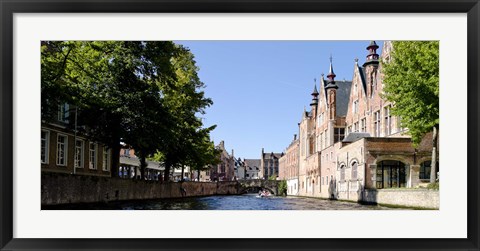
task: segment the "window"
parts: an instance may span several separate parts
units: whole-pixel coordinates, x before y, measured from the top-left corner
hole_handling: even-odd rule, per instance
[[[59,105],[58,110],[58,121],[66,123],[68,123],[69,111],[69,105],[66,103]]]
[[[110,149],[106,149],[108,148],[105,146],[103,148],[103,158],[102,167],[103,171],[109,171],[109,162],[110,164],[109,155]]]
[[[96,144],[92,143],[90,143],[89,146],[89,168],[92,169],[96,169]]]
[[[334,128],[334,143],[341,141],[344,137],[345,135],[345,128]]]
[[[76,140],[75,149],[75,157],[74,164],[75,168],[83,168],[84,150],[84,141],[82,140]]]
[[[361,132],[366,132],[366,118],[362,118],[361,121]]]
[[[378,111],[374,113],[374,135],[375,137],[379,137],[380,135],[380,111]]]
[[[349,134],[350,133],[352,132],[352,126],[348,126],[348,130],[347,128]]]
[[[324,132],[320,133],[319,140],[319,148],[320,150],[323,149],[323,142],[324,144],[323,137],[323,133]]]
[[[66,166],[67,164],[67,136],[58,134],[60,135],[57,136],[57,165]]]
[[[419,179],[425,180],[429,180],[430,179],[431,171],[431,161],[429,160],[430,161],[426,161],[422,163],[421,162],[419,173]],[[438,160],[437,162],[436,168],[437,176],[438,174],[439,169]],[[437,177],[438,179],[438,176]]]
[[[358,100],[355,100],[353,103],[353,113],[356,114],[358,113]]]
[[[358,165],[357,162],[353,162],[352,165],[352,179],[357,179],[357,169]]]
[[[359,122],[355,122],[354,125],[354,132],[359,132]]]
[[[49,147],[49,132],[47,131],[42,130],[41,133],[41,163],[46,164],[48,163]]]
[[[345,167],[343,164],[340,168],[340,180],[343,181],[345,180]]]
[[[384,108],[385,124],[385,136],[390,135],[391,133],[391,119],[390,110],[390,106],[388,106]]]
[[[329,183],[329,180],[328,182],[329,178],[330,177],[326,176],[326,185],[330,184]]]
[[[125,149],[124,152],[125,157],[126,156],[130,156],[130,149]]]
[[[406,187],[406,170],[405,166],[402,162],[398,161],[389,160],[385,160],[380,162],[377,166],[376,175],[376,188],[391,188]]]

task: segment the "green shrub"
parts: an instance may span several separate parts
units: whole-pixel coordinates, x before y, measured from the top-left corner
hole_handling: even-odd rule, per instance
[[[278,187],[278,192],[279,194],[277,195],[283,195],[281,196],[285,195],[286,197],[287,193],[287,182],[284,180],[283,180],[279,182]]]
[[[429,189],[438,190],[439,190],[439,182],[434,182],[436,183],[432,183],[428,184],[427,188]]]

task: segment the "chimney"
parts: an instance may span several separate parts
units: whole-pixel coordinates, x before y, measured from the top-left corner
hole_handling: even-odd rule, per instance
[[[234,149],[232,149],[231,154],[233,158],[234,155]]]
[[[294,134],[294,142],[297,138],[297,134]]]

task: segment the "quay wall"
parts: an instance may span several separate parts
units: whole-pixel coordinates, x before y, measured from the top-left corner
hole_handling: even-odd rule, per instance
[[[434,209],[439,209],[440,201],[439,190],[419,189],[390,189],[372,190],[366,189],[363,193],[362,201],[370,203],[375,203],[379,204],[400,206],[421,208]]]
[[[154,199],[169,198],[193,197],[217,195],[231,195],[238,194],[240,189],[239,183],[234,181],[216,182],[165,182],[137,180],[94,176],[64,174],[58,173],[42,172],[41,177],[41,205],[54,205],[74,203],[89,203],[128,200]]]

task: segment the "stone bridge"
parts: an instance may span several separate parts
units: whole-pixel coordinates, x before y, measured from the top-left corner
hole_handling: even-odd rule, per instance
[[[275,195],[278,195],[278,189],[279,183],[282,181],[272,180],[255,179],[253,180],[242,180],[238,181],[240,185],[239,194],[242,194],[247,193],[248,190],[252,188],[259,188],[267,190],[271,193]]]

